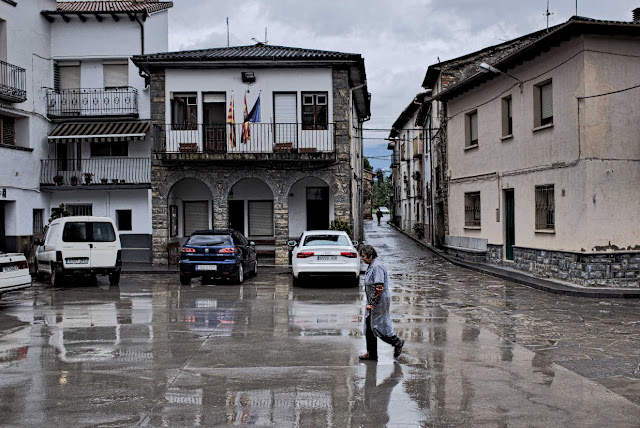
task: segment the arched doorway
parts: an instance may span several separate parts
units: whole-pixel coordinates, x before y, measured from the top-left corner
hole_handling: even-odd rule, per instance
[[[322,179],[315,177],[306,177],[295,182],[289,192],[288,202],[289,212],[289,236],[292,238],[297,238],[306,230],[318,230],[327,229],[334,218],[334,196],[329,185]]]
[[[228,196],[229,218],[229,227],[239,231],[246,236],[249,240],[260,241],[274,241],[275,235],[274,198],[273,193],[268,184],[261,180],[256,178],[248,178],[238,181],[230,190]]]
[[[213,196],[208,186],[200,180],[192,178],[188,178],[178,181],[171,189],[168,196],[168,223],[169,241],[174,242],[178,241],[182,244],[190,234],[197,230],[208,229],[213,228]]]

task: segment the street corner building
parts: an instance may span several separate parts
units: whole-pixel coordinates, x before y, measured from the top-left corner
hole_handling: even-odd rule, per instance
[[[74,215],[109,216],[117,223],[123,248],[122,256],[125,261],[149,262],[151,257],[151,179],[149,99],[146,82],[130,59],[132,55],[168,51],[168,14],[174,3],[166,1],[141,3],[135,1],[63,2],[41,0],[37,1],[0,1],[0,229],[0,251],[18,251],[34,257],[33,237],[41,237],[48,218],[62,204]]]
[[[354,239],[362,239],[363,188],[362,125],[370,116],[370,95],[367,91],[364,58],[355,54],[259,44],[135,56],[131,59],[150,80],[152,155],[151,166],[153,258],[154,264],[167,264],[169,260],[167,247],[180,245],[194,230],[231,227],[255,242],[258,252],[274,254],[276,264],[288,264],[288,240],[297,238],[306,230],[328,228],[333,220],[343,221],[351,227]]]
[[[470,261],[517,269],[538,276],[570,281],[584,286],[637,287],[640,282],[640,145],[640,90],[638,76],[640,65],[640,9],[634,9],[632,22],[605,21],[575,16],[562,24],[429,67],[423,85],[427,92],[419,94],[395,122],[388,149],[393,150],[394,182],[394,221],[408,232],[424,212],[427,241],[449,254]],[[427,153],[422,164],[413,160],[422,153]],[[423,181],[414,173],[422,171]],[[419,191],[411,188],[416,185],[424,188]],[[418,145],[410,140],[418,137]]]

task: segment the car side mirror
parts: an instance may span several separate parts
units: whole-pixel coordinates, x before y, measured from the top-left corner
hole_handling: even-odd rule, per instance
[[[298,244],[297,243],[295,240],[292,240],[288,241],[288,246],[293,247],[294,247]]]
[[[254,241],[250,241],[249,244],[249,246],[254,247],[256,246],[254,245],[256,245]]]
[[[359,242],[357,241],[352,241],[352,245],[355,247],[357,247],[359,244]]]
[[[43,245],[43,240],[39,238],[35,238],[33,241],[33,244],[39,246]]]

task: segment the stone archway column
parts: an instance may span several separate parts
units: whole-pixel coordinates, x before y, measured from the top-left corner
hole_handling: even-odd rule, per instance
[[[287,191],[284,196],[274,199],[275,236],[275,265],[289,265],[289,260],[288,244],[289,236],[289,212]]]
[[[152,242],[153,264],[156,265],[167,265],[168,263],[167,245],[168,241],[168,214],[167,199],[159,195],[157,187],[152,188]]]
[[[213,225],[214,229],[225,229],[229,227],[228,208],[228,202],[226,198],[218,195],[213,199],[213,205],[214,223]]]

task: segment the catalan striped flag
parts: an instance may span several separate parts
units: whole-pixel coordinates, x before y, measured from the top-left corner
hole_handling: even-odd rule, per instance
[[[236,148],[236,133],[235,126],[234,99],[232,93],[230,100],[229,110],[228,112],[227,123],[230,124],[229,143],[231,148]]]

